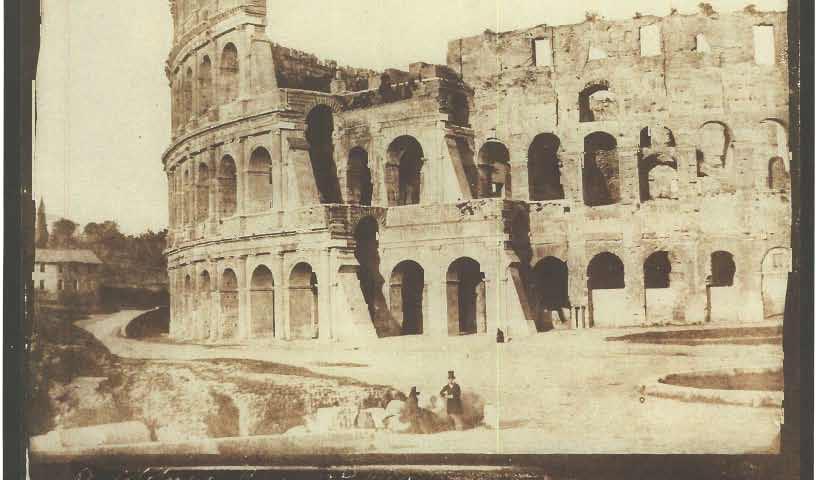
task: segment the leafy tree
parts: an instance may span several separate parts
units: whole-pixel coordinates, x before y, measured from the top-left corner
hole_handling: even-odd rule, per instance
[[[78,224],[70,220],[62,218],[52,223],[52,233],[49,240],[49,246],[56,248],[71,248],[77,244],[77,240],[74,236]]]

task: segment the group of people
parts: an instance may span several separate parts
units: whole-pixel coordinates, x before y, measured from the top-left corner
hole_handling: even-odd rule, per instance
[[[464,426],[461,388],[457,382],[453,371],[448,371],[448,381],[439,392],[440,397],[446,400],[446,408],[447,418],[441,419],[433,412],[419,406],[419,397],[420,393],[415,386],[411,388],[400,417],[400,421],[411,425],[408,433],[432,433],[453,428],[457,430],[463,430]]]

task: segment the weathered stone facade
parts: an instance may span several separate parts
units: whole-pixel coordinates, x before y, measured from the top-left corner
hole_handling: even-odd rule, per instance
[[[173,140],[163,159],[169,185],[170,241],[168,249],[173,337],[202,340],[256,337],[343,339],[409,334],[444,336],[471,333],[525,335],[554,328],[757,320],[781,313],[790,258],[790,206],[786,19],[784,13],[738,13],[716,16],[682,15],[494,32],[449,42],[447,66],[412,63],[408,71],[351,69],[272,43],[265,33],[265,0],[173,0],[175,39],[166,67],[173,98]]]

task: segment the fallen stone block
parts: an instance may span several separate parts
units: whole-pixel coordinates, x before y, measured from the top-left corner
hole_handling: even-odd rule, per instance
[[[41,449],[71,449],[92,448],[107,445],[117,445],[150,442],[151,438],[150,433],[146,425],[140,421],[127,422],[97,425],[93,426],[52,431],[33,442],[31,446],[32,450]]]

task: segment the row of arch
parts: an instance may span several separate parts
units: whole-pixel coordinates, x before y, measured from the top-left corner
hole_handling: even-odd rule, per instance
[[[192,65],[178,72],[175,82],[173,100],[175,125],[182,125],[188,121],[194,116],[204,114],[216,105],[230,103],[238,99],[240,80],[240,63],[237,46],[231,42],[222,47],[219,64],[215,67],[209,55],[202,55],[195,74]],[[196,109],[194,104],[195,93],[199,101]]]
[[[348,152],[345,194],[341,194],[332,138],[334,128],[331,108],[320,104],[307,115],[306,138],[309,144],[309,156],[320,202],[371,205],[374,197],[374,181],[368,152],[358,145]],[[675,138],[671,129],[661,126],[643,128],[640,133],[638,160],[640,201],[677,198],[679,189],[678,163],[674,156]],[[620,167],[615,136],[605,132],[592,132],[585,137],[582,176],[583,202],[589,206],[611,205],[621,201]],[[422,198],[424,154],[421,144],[413,136],[405,135],[393,140],[388,146],[383,170],[387,206],[417,205]],[[562,175],[562,148],[560,139],[551,132],[535,136],[528,149],[528,185],[530,201],[545,201],[565,199],[565,190]],[[512,197],[512,180],[509,149],[498,140],[489,140],[479,150],[472,172],[472,192],[475,198]],[[206,219],[209,214],[210,170],[206,163],[199,163],[196,186],[192,186],[194,173],[188,168],[176,178],[172,188],[176,194],[171,219],[173,225]],[[732,136],[727,126],[718,122],[707,122],[700,128],[701,140],[697,152],[697,172],[700,177],[715,175],[726,166],[732,153]],[[272,207],[273,197],[272,157],[265,147],[257,147],[251,152],[247,172],[247,213],[263,212]],[[763,130],[767,135],[767,187],[776,190],[789,189],[787,137],[782,124],[773,120],[763,122]],[[235,159],[226,154],[218,164],[216,173],[217,205],[219,215],[223,218],[235,215],[237,207],[237,173]],[[196,212],[192,212],[193,198],[189,191],[198,196]]]

